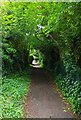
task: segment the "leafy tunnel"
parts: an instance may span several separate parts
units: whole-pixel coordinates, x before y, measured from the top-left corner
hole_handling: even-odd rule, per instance
[[[64,93],[64,95],[68,98],[72,105],[73,111],[79,114],[81,114],[81,2],[73,2],[75,3],[67,2],[48,2],[42,3],[44,2],[13,2],[7,1],[9,2],[1,2],[2,18],[2,46],[3,72],[3,76],[8,74],[13,73],[16,71],[27,70],[29,65],[33,59],[36,59],[36,51],[38,51],[37,56],[44,69],[48,69],[51,73],[55,75],[56,82],[60,87],[60,88]],[[73,93],[72,91],[77,91]]]

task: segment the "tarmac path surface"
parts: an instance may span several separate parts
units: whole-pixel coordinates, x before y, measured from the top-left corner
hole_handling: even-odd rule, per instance
[[[25,102],[24,107],[24,118],[51,118],[74,118],[74,116],[71,111],[67,109],[67,106],[65,102],[64,104],[62,97],[60,97],[60,95],[57,90],[55,86],[53,81],[50,76],[49,73],[41,68],[37,67],[38,68],[33,68],[32,76],[31,81],[30,89]]]

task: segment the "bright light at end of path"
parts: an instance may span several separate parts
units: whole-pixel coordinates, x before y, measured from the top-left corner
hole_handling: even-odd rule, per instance
[[[38,59],[37,61],[35,60],[32,61],[32,66],[35,68],[41,68],[41,64],[40,66]]]

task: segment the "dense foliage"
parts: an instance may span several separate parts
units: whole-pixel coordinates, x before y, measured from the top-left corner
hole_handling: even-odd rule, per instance
[[[67,2],[67,3],[58,2],[58,3],[53,2],[49,3],[48,2],[44,3],[38,2],[33,3],[19,2],[21,3],[15,2],[3,2],[2,5],[2,38],[3,38],[2,42],[3,56],[2,54],[3,62],[3,74],[7,73],[9,69],[9,71],[13,72],[17,70],[18,71],[23,70],[27,68],[30,60],[30,56],[31,50],[33,55],[34,56],[32,48],[41,51],[38,53],[42,53],[39,56],[41,62],[41,58],[42,59],[44,67],[50,70],[52,69],[56,75],[56,81],[60,87],[60,88],[64,93],[64,94],[68,99],[72,106],[73,111],[79,114],[81,114],[81,61],[81,11],[81,2],[77,2],[71,3]]]
[[[30,80],[29,77],[29,73],[25,72],[21,72],[19,73],[15,73],[17,74],[10,75],[7,77],[3,77],[3,84],[2,89],[3,93],[2,100],[2,118],[18,118],[23,117],[23,102],[25,99],[25,97],[29,89]]]

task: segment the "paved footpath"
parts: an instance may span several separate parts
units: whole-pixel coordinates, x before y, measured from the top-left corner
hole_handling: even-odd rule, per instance
[[[60,95],[57,90],[57,89],[54,84],[53,81],[48,73],[44,70],[40,68],[34,68],[32,74],[31,83],[29,92],[27,96],[27,98],[24,105],[24,118],[28,117],[29,118],[51,118],[49,117],[54,118],[74,118],[74,117],[71,111],[69,110],[67,110],[67,106],[65,102],[64,104],[62,97],[60,97]]]

